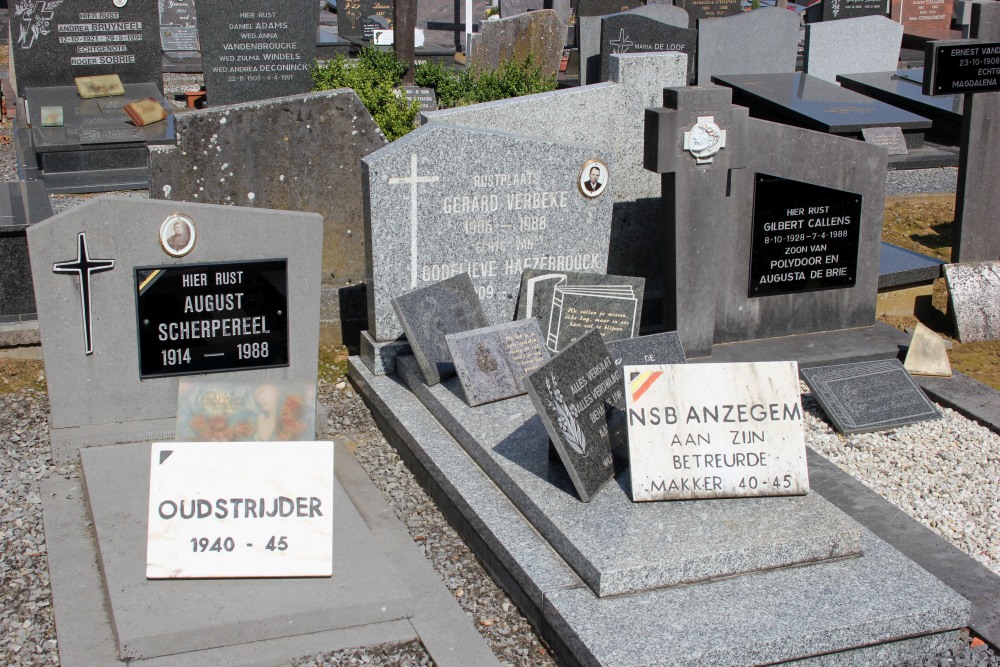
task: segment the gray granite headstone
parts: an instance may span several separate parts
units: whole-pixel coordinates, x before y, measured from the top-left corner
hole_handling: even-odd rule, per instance
[[[663,332],[663,333],[605,342],[608,350],[617,365],[623,367],[627,365],[680,364],[686,363],[686,358],[677,332]]]
[[[763,8],[729,17],[700,21],[698,25],[697,76],[699,85],[709,85],[714,74],[752,74],[790,72],[795,70],[800,27],[798,15],[783,8]]]
[[[285,0],[279,3],[268,0],[195,0],[205,80],[207,103],[214,106],[304,93],[312,89],[313,81],[310,71],[315,55],[319,11],[314,0]]]
[[[1000,261],[992,261],[963,264],[949,264],[943,267],[949,294],[949,311],[954,319],[958,339],[962,342],[996,340],[1000,339]]]
[[[26,231],[28,227],[52,215],[52,209],[43,184],[39,181],[20,181],[0,184],[0,283],[0,323],[10,323],[34,319],[36,311],[28,252]]]
[[[543,9],[483,23],[479,34],[474,43],[471,61],[472,66],[484,70],[493,70],[510,61],[522,63],[531,55],[533,65],[540,66],[542,76],[555,76],[558,72],[568,28],[560,19],[554,10]]]
[[[178,378],[192,375],[188,369],[209,359],[183,353],[188,348],[210,354],[205,345],[217,346],[211,353],[227,364],[240,364],[239,356],[255,354],[262,365],[256,369],[216,373],[215,378],[253,381],[270,379],[314,381],[317,371],[319,282],[322,221],[317,214],[126,198],[98,197],[28,228],[28,241],[51,410],[50,425],[54,460],[70,461],[81,446],[173,438],[177,403]],[[230,272],[251,271],[253,260],[284,262],[287,279],[287,310],[282,316],[295,323],[287,328],[288,358],[286,365],[263,368],[271,351],[252,347],[264,330],[279,333],[275,320],[258,320],[257,334],[252,321],[237,334],[232,321],[240,310],[211,311],[189,313],[159,310],[160,323],[139,319],[140,292],[166,278],[179,282],[191,266],[190,289],[231,295],[226,307],[233,306],[243,278]],[[159,360],[159,346],[177,375],[141,378],[141,345],[156,339],[151,351]],[[167,250],[170,239],[163,233],[176,214],[188,217],[194,230],[185,254]],[[270,297],[258,290],[252,300],[259,302]],[[147,279],[140,280],[136,269],[142,267]],[[250,347],[237,349],[245,341]]]
[[[630,338],[638,335],[645,282],[643,278],[572,272],[557,272],[528,269],[522,274],[517,313],[519,319],[527,317],[538,318],[548,347],[553,352],[558,352],[590,330],[597,329],[606,341]]]
[[[21,0],[12,6],[10,48],[13,59],[18,94],[22,96],[28,87],[73,86],[76,77],[104,74],[118,74],[123,83],[152,83],[162,91],[161,54],[156,3],[149,0],[126,2],[111,2],[107,0]]]
[[[800,369],[800,373],[819,403],[838,431],[847,434],[886,430],[931,419],[938,419],[941,415],[897,359],[814,367]]]
[[[447,334],[445,338],[468,404],[475,406],[520,395],[525,392],[523,381],[526,374],[535,370],[549,359],[551,355],[545,346],[543,335],[536,319],[515,321],[454,334]]]
[[[310,92],[302,95],[186,112],[176,117],[177,145],[150,149],[150,191],[152,198],[315,212],[324,218],[323,253],[323,310],[321,314],[325,342],[354,341],[367,322],[363,296],[355,306],[349,296],[365,278],[365,244],[361,174],[357,168],[358,160],[386,144],[385,138],[353,90]]]
[[[578,21],[578,40],[581,68],[580,83],[598,83],[601,79],[601,16],[579,16]],[[608,12],[608,14],[623,13],[631,15],[645,16],[676,27],[687,28],[689,23],[687,11],[668,4],[650,4]]]
[[[592,331],[578,340],[526,378],[526,389],[582,501],[589,502],[615,476],[617,460],[624,461],[624,388],[621,368],[615,364],[599,334]]]
[[[432,124],[421,128],[362,159],[366,213],[369,332],[379,341],[396,339],[402,330],[390,308],[391,299],[421,286],[468,271],[490,324],[513,320],[516,295],[524,268],[605,273],[607,265],[612,206],[609,190],[616,186],[614,165],[609,165],[609,189],[594,199],[583,195],[579,178],[592,159],[608,160],[605,154],[588,147],[529,138],[509,134]]]
[[[835,84],[837,74],[892,71],[897,69],[904,26],[884,16],[863,16],[848,19],[810,24],[806,26],[804,72]]]
[[[688,73],[689,79],[693,77],[696,61],[697,31],[672,25],[650,17],[628,12],[625,12],[604,17],[601,22],[601,44],[600,48],[601,66],[601,81],[609,79],[610,54],[618,54],[671,51],[685,53],[688,57]]]
[[[442,379],[455,375],[455,366],[445,339],[446,335],[481,328],[487,325],[476,291],[468,274],[463,273],[452,277],[414,290],[394,298],[392,305],[428,385],[438,384]]]

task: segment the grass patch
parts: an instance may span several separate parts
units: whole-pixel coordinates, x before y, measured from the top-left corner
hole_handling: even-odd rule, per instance
[[[349,353],[346,347],[342,345],[338,346],[327,344],[321,344],[319,349],[318,370],[318,384],[334,384],[344,379],[347,374],[347,361]]]
[[[45,379],[43,361],[34,359],[17,359],[0,357],[0,394],[16,392],[28,388],[43,391],[47,390]]]

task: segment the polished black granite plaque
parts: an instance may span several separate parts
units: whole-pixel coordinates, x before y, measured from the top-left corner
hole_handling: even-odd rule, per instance
[[[748,294],[753,297],[850,287],[855,284],[861,221],[862,197],[858,194],[758,173],[755,180],[752,239]]]
[[[960,130],[962,120],[963,100],[962,95],[949,95],[933,96],[925,95],[922,90],[922,68],[914,70],[901,70],[894,72],[859,73],[838,75],[837,79],[843,87],[894,106],[933,119],[936,129],[940,123],[944,123],[949,129]]]
[[[289,366],[287,259],[236,262],[140,267],[135,268],[139,366],[141,378],[163,377]]]
[[[933,123],[927,118],[902,110],[826,81],[799,72],[743,75],[719,75],[712,77],[713,81],[733,89],[733,103],[749,107],[752,116],[768,120],[788,121],[798,126],[834,134],[859,134],[864,127],[897,126],[904,130],[918,130],[930,128]]]
[[[1000,42],[979,42],[975,40],[947,40],[934,43],[926,52],[925,70],[931,74],[925,77],[923,91],[929,95],[938,95],[955,93],[1000,92]]]

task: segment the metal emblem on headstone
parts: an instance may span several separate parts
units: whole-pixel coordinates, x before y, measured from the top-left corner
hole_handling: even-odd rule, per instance
[[[53,264],[53,272],[60,274],[77,274],[80,281],[80,293],[85,345],[85,354],[90,356],[93,352],[92,330],[91,291],[90,281],[92,274],[112,270],[115,265],[115,259],[91,259],[89,255],[85,233],[81,232],[78,236],[78,254],[76,260],[67,260]]]
[[[725,147],[726,137],[726,131],[722,129],[714,122],[714,116],[698,117],[695,125],[688,131],[684,132],[683,148],[691,153],[698,164],[706,164],[711,163],[718,152]]]
[[[181,257],[190,253],[196,242],[197,231],[192,219],[187,216],[179,214],[171,214],[161,223],[158,234],[161,246],[166,253],[172,257]]]

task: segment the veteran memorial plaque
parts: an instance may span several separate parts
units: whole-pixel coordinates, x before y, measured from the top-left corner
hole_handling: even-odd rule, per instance
[[[806,494],[809,488],[797,362],[756,362],[719,364],[626,366],[624,370],[628,436],[633,501],[796,495]]]
[[[981,42],[973,40],[952,40],[934,42],[925,53],[925,72],[929,73],[923,79],[923,92],[927,95],[940,95],[957,93],[995,92],[1000,90],[1000,42]]]
[[[142,378],[279,367],[289,365],[288,325],[287,261],[282,259],[175,266],[144,266],[135,268],[136,302],[140,374]]]
[[[252,446],[240,443],[167,442],[151,444],[146,578],[160,579],[268,577],[328,577],[332,575],[334,462],[332,442],[257,443]]]
[[[758,173],[755,181],[752,240],[750,260],[749,297],[755,297],[849,287],[855,285],[861,222],[862,197],[858,194]]]

